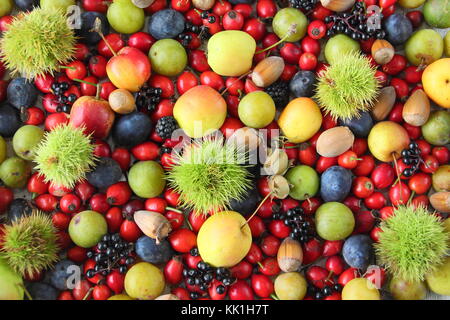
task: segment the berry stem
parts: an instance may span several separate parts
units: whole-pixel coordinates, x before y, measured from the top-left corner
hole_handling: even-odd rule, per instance
[[[242,79],[252,73],[250,72],[252,71],[249,71],[245,73],[238,78],[234,80],[232,84],[224,89],[224,91],[222,91],[221,96],[223,96],[234,83]]]
[[[248,224],[250,220],[251,220],[261,207],[264,203],[272,194],[272,192],[269,192],[260,203],[253,213],[252,214],[241,227],[241,229],[246,225]]]
[[[117,56],[117,54],[106,39],[102,31],[101,30],[101,20],[97,17],[95,20],[94,24],[94,28],[90,31],[94,31],[97,32],[110,50],[113,54],[115,56]]]
[[[168,206],[167,205],[165,209],[168,210],[179,213],[181,213],[179,214],[184,213],[182,211],[172,207]]]
[[[76,79],[71,79],[74,81],[87,84],[94,86],[98,87],[97,86],[98,84],[83,80],[78,79],[74,78]]]
[[[286,39],[292,35],[296,32],[297,24],[291,24],[288,31],[285,36],[277,42],[266,48],[255,52],[255,55],[262,53],[271,49],[286,41]]]

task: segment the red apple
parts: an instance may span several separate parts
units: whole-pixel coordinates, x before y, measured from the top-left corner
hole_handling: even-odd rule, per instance
[[[115,114],[109,105],[108,101],[91,96],[82,96],[74,102],[71,109],[70,116],[70,124],[75,127],[85,126],[84,132],[88,134],[92,133],[93,138],[104,139],[108,136],[114,122]]]
[[[132,92],[137,92],[142,85],[147,82],[151,74],[151,67],[149,57],[137,48],[129,47],[124,47],[113,57],[108,62],[106,68],[107,74],[111,82],[118,88],[128,90]]]

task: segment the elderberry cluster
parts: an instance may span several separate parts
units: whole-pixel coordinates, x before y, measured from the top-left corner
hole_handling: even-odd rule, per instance
[[[312,239],[314,235],[314,229],[310,222],[306,221],[305,217],[303,215],[303,211],[301,207],[295,207],[287,210],[286,214],[280,213],[275,213],[273,216],[274,219],[278,219],[283,220],[284,224],[292,229],[289,237],[298,241],[301,243],[305,243]]]
[[[54,82],[51,86],[51,88],[53,92],[57,99],[56,102],[58,106],[57,105],[56,111],[59,112],[70,113],[71,107],[71,106],[75,101],[78,97],[76,95],[72,93],[67,96],[65,94],[67,90],[68,90],[70,86],[69,83],[65,82]]]
[[[342,287],[340,284],[336,283],[336,284],[325,286],[321,289],[317,287],[313,286],[308,286],[307,291],[310,296],[315,298],[316,300],[320,300],[324,298],[333,294],[333,292],[340,292],[342,291]]]
[[[187,284],[193,286],[197,286],[200,290],[204,291],[208,289],[214,279],[223,283],[216,287],[216,292],[219,294],[224,294],[227,287],[233,284],[236,280],[231,274],[230,270],[223,267],[216,268],[201,260],[197,265],[197,269],[183,269],[183,276],[185,279]],[[190,299],[197,299],[202,296],[197,292],[190,292]],[[189,252],[193,256],[199,256],[198,248],[194,248]]]
[[[134,245],[125,241],[117,233],[112,235],[108,234],[104,235],[98,244],[96,250],[87,252],[87,257],[94,260],[96,263],[93,269],[87,270],[86,275],[88,278],[92,278],[99,273],[104,276],[117,269],[122,274],[126,273],[129,265],[133,264],[135,260],[133,256],[134,249]]]
[[[351,11],[351,12],[336,13],[335,15],[331,15],[325,18],[325,23],[333,23],[327,32],[327,36],[331,36],[338,33],[346,34],[355,40],[367,40],[371,38],[383,39],[386,35],[385,31],[381,29],[373,29],[368,23],[368,17],[366,13],[364,2],[357,2]],[[382,17],[380,13],[380,20]]]
[[[289,0],[289,3],[291,7],[298,9],[303,9],[304,11],[308,11],[312,10],[315,6],[317,4],[318,0]]]
[[[402,173],[405,177],[409,177],[413,175],[419,168],[420,162],[422,160],[420,156],[421,152],[416,142],[411,142],[408,147],[407,149],[402,150],[401,155],[403,158],[402,160],[404,164],[412,166],[409,168],[404,169]]]
[[[154,88],[147,85],[144,85],[137,94],[136,97],[136,105],[139,109],[150,112],[154,110],[161,99],[162,89],[160,88]]]

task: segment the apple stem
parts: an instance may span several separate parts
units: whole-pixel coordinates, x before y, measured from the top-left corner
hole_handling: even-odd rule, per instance
[[[92,287],[90,288],[89,289],[86,294],[82,299],[83,300],[87,300],[87,299],[93,290],[95,288]]]
[[[113,49],[109,43],[106,39],[102,31],[101,30],[101,20],[97,17],[95,20],[93,29],[89,30],[92,31],[94,31],[98,33],[107,46],[113,54],[115,56],[117,56],[117,54]]]
[[[253,213],[252,214],[241,227],[241,229],[246,225],[249,223],[249,222],[255,215],[264,203],[272,194],[272,192],[269,192],[260,203]]]
[[[98,84],[96,86],[96,96],[95,96],[98,101],[100,98],[101,86],[102,85]]]
[[[275,47],[284,42],[285,40],[296,32],[297,24],[291,24],[288,31],[285,36],[277,42],[266,48],[255,52],[255,55],[258,54],[262,53]]]

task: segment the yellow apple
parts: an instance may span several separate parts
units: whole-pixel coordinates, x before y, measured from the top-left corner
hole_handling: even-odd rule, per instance
[[[391,121],[382,121],[373,126],[368,137],[368,147],[373,156],[379,160],[385,162],[389,162],[394,160],[394,155],[397,160],[401,156],[401,151],[407,147],[410,140],[407,131],[400,125]]]
[[[443,58],[434,62],[427,66],[422,75],[422,83],[425,91],[428,96],[436,103],[440,106],[444,108],[450,108],[450,58]]]
[[[193,138],[199,138],[220,128],[224,122],[226,117],[227,111],[226,103],[222,96],[215,90],[209,86],[203,85],[191,88],[180,97],[175,104],[173,111],[174,116],[181,129],[183,129],[187,135]]]
[[[215,214],[209,217],[200,228],[197,238],[197,244],[200,255],[204,261],[216,267],[231,267],[239,263],[247,254],[250,248],[252,241],[252,237],[250,229],[244,217],[236,211],[224,211]]]
[[[342,291],[342,300],[381,300],[379,291],[378,290],[371,281],[366,278],[355,278],[347,283],[344,287]]]

